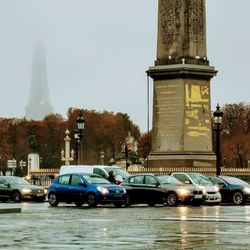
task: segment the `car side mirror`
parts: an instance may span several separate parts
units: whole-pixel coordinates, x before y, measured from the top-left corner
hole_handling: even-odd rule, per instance
[[[188,180],[188,181],[183,182],[186,184],[190,184],[192,183]]]
[[[5,183],[4,185],[8,188],[10,188],[10,183]]]

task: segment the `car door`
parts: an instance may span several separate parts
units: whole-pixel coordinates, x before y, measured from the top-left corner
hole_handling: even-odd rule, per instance
[[[132,177],[128,178],[128,182],[124,184],[124,186],[127,191],[129,198],[132,204],[133,203],[145,203],[145,198],[143,197],[144,191],[144,175],[139,175],[135,176],[130,176]]]
[[[1,178],[0,176],[0,197],[4,198],[11,197],[11,190],[9,182],[4,178]]]
[[[70,174],[66,175],[64,175],[60,176],[58,180],[58,184],[55,185],[55,188],[57,196],[60,201],[69,201],[71,200],[70,187]]]
[[[83,201],[85,197],[86,192],[86,188],[83,184],[84,182],[80,176],[76,174],[72,174],[71,177],[69,189],[70,191],[70,196],[72,201]]]
[[[162,192],[161,191],[159,188],[159,184],[160,184],[157,179],[153,176],[149,175],[146,175],[144,180],[145,184],[145,187],[143,191],[143,196],[147,203],[162,203],[162,200],[165,194],[166,193]]]

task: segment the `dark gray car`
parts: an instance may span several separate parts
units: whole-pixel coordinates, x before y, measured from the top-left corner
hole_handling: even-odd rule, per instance
[[[203,193],[202,189],[193,185],[191,186],[181,183],[173,177],[169,176],[157,176],[150,174],[137,174],[129,176],[125,179],[123,185],[127,192],[129,199],[128,205],[137,204],[148,204],[149,206],[153,206],[156,204],[166,204],[169,206],[178,206],[179,202],[186,203],[190,203],[197,206],[202,204],[204,199]]]
[[[0,199],[3,203],[4,202],[10,199],[14,201],[15,202],[19,202],[23,199],[32,199],[38,201],[43,201],[45,200],[47,191],[42,187],[40,186],[33,185],[28,182],[22,178],[14,176],[0,176]]]

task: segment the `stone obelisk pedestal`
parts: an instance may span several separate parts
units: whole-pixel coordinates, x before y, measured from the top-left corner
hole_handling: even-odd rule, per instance
[[[210,66],[206,56],[205,6],[205,0],[159,0],[158,27],[157,59],[154,66],[149,68],[147,72],[154,82],[153,105],[152,150],[148,157],[147,162],[147,167],[196,167],[205,166],[210,167],[215,166],[216,158],[212,150],[212,136],[211,119],[210,96],[210,80],[217,72],[214,67]]]

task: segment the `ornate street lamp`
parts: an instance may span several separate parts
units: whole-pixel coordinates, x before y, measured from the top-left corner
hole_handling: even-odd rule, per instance
[[[218,105],[217,103],[216,110],[213,114],[214,118],[215,129],[214,129],[216,133],[216,175],[219,176],[221,172],[221,161],[220,144],[220,133],[222,129],[222,119],[223,113],[220,109],[219,103]]]
[[[65,150],[62,149],[61,154],[61,161],[66,163],[64,164],[66,165],[70,165],[70,162],[74,160],[74,152],[73,148],[70,152],[70,142],[71,140],[69,136],[70,133],[68,129],[65,131],[66,137],[64,138],[65,144]]]
[[[78,158],[79,144],[79,131],[80,130],[76,129],[74,131],[75,147],[75,164],[78,165]]]
[[[78,150],[79,152],[79,162],[81,165],[81,140],[83,136],[83,132],[85,125],[85,119],[82,113],[80,112],[76,120],[77,127],[74,132],[74,135],[76,147],[76,165],[78,165]]]
[[[77,123],[77,128],[79,131],[79,135],[80,141],[83,135],[83,132],[85,124],[85,119],[82,113],[80,112],[78,116],[76,121]]]

